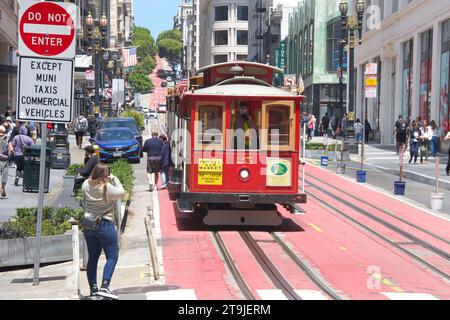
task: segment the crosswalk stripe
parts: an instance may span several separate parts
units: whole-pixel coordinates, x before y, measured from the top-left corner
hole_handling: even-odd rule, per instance
[[[438,298],[433,295],[426,293],[405,293],[385,292],[380,293],[384,295],[387,297],[391,300],[439,300]]]
[[[271,289],[269,290],[257,290],[258,295],[260,296],[262,300],[288,300],[286,296],[283,294],[282,290]]]
[[[177,290],[158,291],[148,292],[146,294],[146,300],[198,300],[194,289],[179,289]]]
[[[322,292],[314,290],[295,290],[295,291],[299,297],[303,300],[328,300]]]

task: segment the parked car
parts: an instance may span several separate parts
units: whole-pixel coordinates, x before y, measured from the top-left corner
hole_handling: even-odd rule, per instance
[[[147,119],[152,118],[153,118],[157,119],[158,115],[156,111],[157,110],[152,110],[154,109],[150,110],[147,116]]]
[[[167,83],[168,82],[164,81],[161,83],[161,87],[167,87]]]
[[[172,82],[173,80],[171,76],[168,76],[166,79],[167,82]]]
[[[99,129],[121,128],[126,128],[130,129],[133,133],[136,140],[138,141],[140,149],[141,149],[143,145],[143,141],[142,132],[146,128],[138,128],[138,127],[134,118],[109,118],[111,119],[107,119],[100,125]]]
[[[100,160],[102,163],[106,163],[121,159],[125,159],[133,163],[140,163],[140,146],[133,133],[130,129],[121,127],[118,128],[100,129],[94,138],[89,140],[93,145],[97,145],[99,148]]]

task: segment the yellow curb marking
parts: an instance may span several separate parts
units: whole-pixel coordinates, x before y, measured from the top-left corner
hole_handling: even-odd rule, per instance
[[[381,276],[383,275],[380,274],[374,274],[373,276],[383,284],[389,287],[393,290],[400,293],[404,293],[405,291],[401,288],[399,287],[394,283],[388,279]]]
[[[308,223],[308,226],[312,227],[314,230],[320,233],[322,233],[322,229],[316,225],[312,224],[313,223]]]

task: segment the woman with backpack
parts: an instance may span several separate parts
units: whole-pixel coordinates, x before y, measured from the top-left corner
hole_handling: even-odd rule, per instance
[[[8,146],[8,138],[6,133],[6,129],[2,126],[0,124],[0,168],[1,184],[0,189],[2,198],[6,197],[6,186],[8,181],[9,165],[8,167],[9,161],[9,154],[10,154]]]
[[[14,185],[18,187],[20,178],[23,178],[24,162],[24,152],[26,147],[34,145],[34,140],[27,135],[27,130],[25,126],[21,126],[19,130],[19,134],[15,136],[10,145],[10,150],[14,155],[14,159],[16,166],[16,175]]]
[[[76,138],[77,145],[81,150],[83,142],[83,138],[89,126],[88,121],[83,115],[84,114],[80,114],[78,118],[77,118],[75,122],[74,131]]]

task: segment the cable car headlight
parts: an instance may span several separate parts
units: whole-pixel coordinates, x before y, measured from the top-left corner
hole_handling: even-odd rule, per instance
[[[239,174],[241,179],[246,180],[250,177],[250,172],[246,169],[242,169]]]

